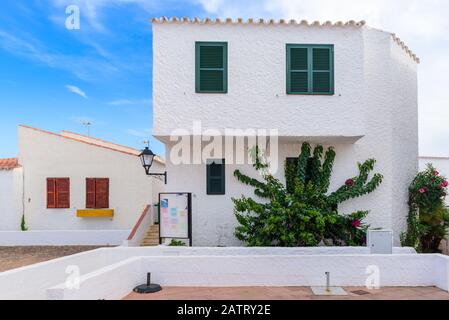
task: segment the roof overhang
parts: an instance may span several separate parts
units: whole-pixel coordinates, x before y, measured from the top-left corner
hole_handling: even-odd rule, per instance
[[[295,144],[303,142],[307,142],[317,144],[322,144],[326,145],[333,144],[354,144],[364,137],[364,135],[294,135],[288,136],[284,135],[277,137],[279,143],[286,144]],[[213,136],[205,135],[179,135],[173,136],[161,134],[162,135],[153,134],[153,136],[164,144],[179,141],[182,137],[187,138],[204,138],[205,142],[209,141],[214,137],[220,137],[224,138],[228,137],[243,138],[253,138],[257,136],[251,135],[211,135]]]

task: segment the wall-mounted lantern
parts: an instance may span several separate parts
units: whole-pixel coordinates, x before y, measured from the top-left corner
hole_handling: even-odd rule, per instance
[[[163,176],[164,178],[165,184],[167,184],[167,172],[161,173],[150,173],[150,169],[152,166],[154,160],[155,154],[148,148],[150,147],[145,147],[145,148],[141,153],[139,157],[140,157],[142,164],[143,168],[145,169],[145,173],[150,176]]]

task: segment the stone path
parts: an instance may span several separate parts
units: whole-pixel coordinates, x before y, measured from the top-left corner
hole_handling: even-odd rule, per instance
[[[449,293],[434,287],[388,287],[377,290],[368,290],[362,287],[349,287],[343,288],[348,292],[349,296],[339,296],[331,297],[315,296],[309,287],[229,287],[225,288],[213,287],[164,287],[162,291],[154,294],[142,295],[131,293],[123,299],[128,300],[330,300],[430,300],[449,300]]]

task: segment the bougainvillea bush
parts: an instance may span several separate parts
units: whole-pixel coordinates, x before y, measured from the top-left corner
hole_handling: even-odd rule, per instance
[[[249,246],[273,246],[288,247],[325,245],[346,246],[356,246],[366,244],[366,232],[368,227],[363,221],[368,212],[364,211],[359,211],[349,215],[342,215],[338,213],[338,204],[350,199],[362,196],[374,191],[382,181],[382,175],[376,173],[370,178],[370,173],[374,170],[375,160],[371,158],[362,164],[358,164],[359,175],[346,180],[342,186],[334,192],[328,193],[334,160],[336,155],[333,148],[328,148],[325,154],[323,147],[319,145],[312,150],[310,144],[304,142],[298,159],[286,163],[285,169],[286,185],[269,173],[267,164],[262,162],[257,147],[254,152],[254,167],[260,174],[263,180],[258,180],[250,177],[237,170],[233,173],[239,181],[254,188],[255,199],[243,196],[237,199],[233,199],[236,217],[239,224],[236,228],[235,234],[238,239],[245,242]]]
[[[449,212],[445,205],[445,199],[449,182],[429,163],[427,169],[417,174],[409,188],[409,205],[408,228],[406,233],[402,234],[401,239],[402,245],[415,247],[419,252],[432,253],[440,252],[439,247],[441,242],[447,235],[447,229],[449,226]]]

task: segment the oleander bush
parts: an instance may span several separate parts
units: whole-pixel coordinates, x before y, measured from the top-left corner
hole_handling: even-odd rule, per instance
[[[401,235],[401,242],[403,246],[410,246],[415,248],[418,252],[431,253],[436,253],[440,252],[439,247],[441,242],[448,234],[447,230],[449,226],[449,212],[445,205],[445,198],[447,194],[447,188],[449,184],[445,177],[441,175],[431,164],[428,164],[426,170],[418,173],[412,182],[409,188],[409,210],[407,231]]]
[[[367,215],[368,211],[358,211],[348,215],[339,214],[338,205],[345,201],[371,193],[381,184],[383,176],[377,173],[371,176],[376,162],[373,158],[358,164],[359,174],[355,177],[347,179],[343,185],[334,192],[329,193],[329,188],[333,166],[336,155],[334,148],[330,147],[325,152],[322,146],[318,145],[312,150],[310,143],[303,143],[299,157],[294,161],[287,162],[285,166],[286,185],[268,172],[268,165],[262,161],[257,147],[252,152],[254,169],[260,173],[261,180],[252,178],[237,170],[233,174],[242,183],[253,187],[256,198],[247,197],[233,198],[235,215],[238,222],[235,232],[236,237],[250,246],[269,246],[290,247],[328,245],[343,246],[357,246],[366,244],[366,233],[368,226],[363,221]]]

